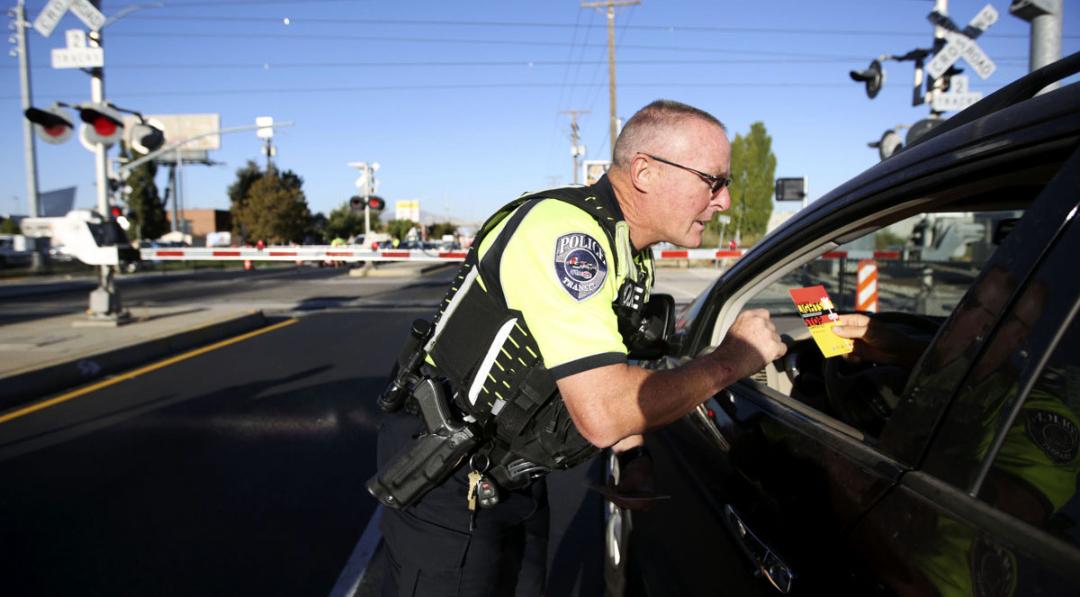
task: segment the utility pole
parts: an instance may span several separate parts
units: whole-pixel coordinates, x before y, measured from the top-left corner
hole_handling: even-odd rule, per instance
[[[585,154],[585,147],[580,144],[580,139],[579,128],[576,117],[580,114],[587,114],[592,111],[584,110],[571,109],[560,112],[563,114],[569,114],[571,117],[571,139],[572,145],[571,150],[573,165],[573,174],[572,178],[574,186],[579,184],[579,158]]]
[[[1063,0],[1014,0],[1010,6],[1010,13],[1031,24],[1030,39],[1029,72],[1035,70],[1060,59],[1063,16]],[[1058,88],[1061,84],[1056,82],[1044,89],[1041,93]]]
[[[614,155],[614,147],[618,131],[618,121],[616,105],[616,87],[615,54],[614,39],[615,7],[631,6],[640,4],[640,0],[603,0],[605,1],[583,3],[581,8],[607,8],[608,42],[609,84],[610,119],[610,143],[612,155]]]
[[[15,25],[17,33],[17,50],[19,62],[21,94],[21,106],[24,113],[33,105],[31,78],[26,30],[30,25],[26,17],[25,0],[19,0],[14,13]],[[23,134],[28,205],[28,216],[34,218],[40,215],[38,200],[38,173],[36,163],[36,142],[32,122],[23,118]],[[32,270],[37,272],[45,267],[44,248],[38,239],[33,239]]]

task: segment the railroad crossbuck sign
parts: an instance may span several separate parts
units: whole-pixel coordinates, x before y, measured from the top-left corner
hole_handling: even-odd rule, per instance
[[[97,31],[101,29],[107,20],[103,13],[99,10],[88,0],[49,0],[34,22],[33,26],[43,37],[49,37],[65,13],[69,10],[93,31]]]
[[[996,70],[996,66],[975,42],[975,38],[985,31],[998,20],[998,11],[989,3],[976,15],[962,32],[946,31],[945,36],[947,43],[933,58],[927,68],[927,73],[934,78],[939,78],[962,56],[971,66],[979,77],[985,80]],[[944,24],[947,28],[956,29],[947,18],[934,13]]]

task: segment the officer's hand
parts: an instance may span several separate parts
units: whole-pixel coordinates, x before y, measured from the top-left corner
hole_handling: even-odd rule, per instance
[[[740,313],[728,331],[720,346],[712,355],[723,360],[724,364],[733,369],[738,379],[749,376],[763,368],[766,364],[782,357],[788,349],[779,336],[767,310],[763,309],[755,309]]]
[[[638,497],[650,496],[655,495],[655,485],[654,466],[651,456],[643,455],[629,461],[624,468],[620,470],[620,481],[616,487],[616,493],[624,495]],[[645,499],[627,499],[623,500],[611,496],[611,501],[621,508],[631,510],[648,510],[652,508],[655,500]]]

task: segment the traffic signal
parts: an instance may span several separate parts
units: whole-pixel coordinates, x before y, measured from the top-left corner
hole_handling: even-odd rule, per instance
[[[151,124],[144,122],[133,124],[130,136],[132,149],[146,155],[161,148],[165,142],[165,137],[163,131],[159,128]]]
[[[899,134],[893,129],[888,129],[883,134],[881,138],[876,142],[868,143],[869,147],[878,149],[880,159],[884,160],[894,155],[904,148],[904,143]]]
[[[130,229],[131,221],[129,214],[125,214],[122,208],[117,205],[110,205],[110,218],[115,221],[125,232]]]
[[[123,134],[123,125],[120,113],[102,102],[93,104],[83,104],[77,107],[79,111],[81,120],[85,123],[80,133],[88,145],[103,145],[108,147],[120,140]]]
[[[363,197],[357,195],[351,197],[349,201],[350,208],[355,211],[359,211],[364,209],[364,201]]]
[[[371,196],[368,200],[368,207],[373,210],[380,211],[385,208],[385,200],[377,196]]]
[[[859,71],[850,71],[849,75],[855,82],[864,82],[866,87],[866,94],[871,99],[876,97],[884,83],[885,75],[879,60],[875,59],[870,64],[867,70]]]
[[[65,142],[71,135],[73,128],[73,123],[68,112],[58,105],[45,109],[31,107],[25,110],[24,114],[34,125],[36,131],[43,141],[52,144],[60,144]]]

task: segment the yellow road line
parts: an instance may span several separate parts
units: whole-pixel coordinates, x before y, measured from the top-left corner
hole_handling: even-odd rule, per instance
[[[203,347],[152,364],[67,393],[0,416],[0,424],[67,401],[92,392],[139,376],[229,345],[297,323],[298,319],[293,318]]]

